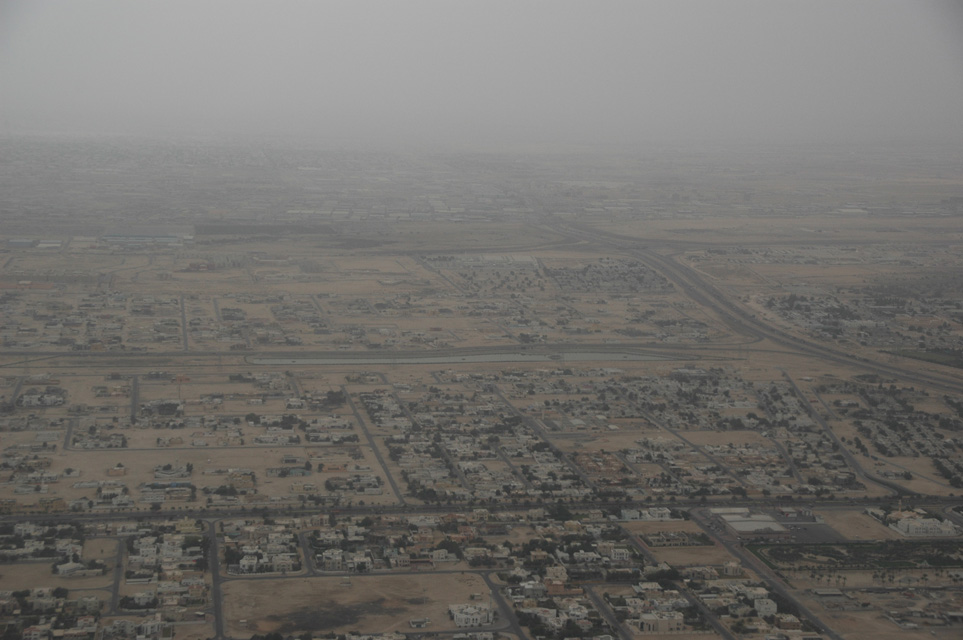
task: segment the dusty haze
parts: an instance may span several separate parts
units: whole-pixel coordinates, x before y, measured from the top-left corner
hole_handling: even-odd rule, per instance
[[[667,141],[745,142],[963,140],[963,5],[956,2],[905,1],[707,2],[441,2],[410,0],[403,2],[205,2],[166,0],[159,2],[3,2],[0,20],[0,132],[307,135],[340,141],[477,144],[519,142],[593,143]]]

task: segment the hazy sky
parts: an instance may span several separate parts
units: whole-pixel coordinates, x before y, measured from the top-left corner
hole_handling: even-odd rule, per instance
[[[173,0],[70,1],[0,0],[0,132],[37,131],[204,134],[304,134],[334,139],[451,142],[662,142],[704,140],[713,142],[877,141],[963,138],[963,0],[781,0],[475,1]]]

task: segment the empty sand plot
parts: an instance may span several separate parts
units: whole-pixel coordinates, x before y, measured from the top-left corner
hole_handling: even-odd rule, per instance
[[[93,538],[85,541],[83,547],[83,558],[86,560],[98,560],[110,566],[111,562],[117,556],[119,549],[122,553],[123,547],[121,542],[115,539],[105,538]]]
[[[820,617],[834,630],[844,638],[872,638],[876,640],[915,640],[924,638],[955,639],[959,637],[959,626],[952,626],[941,628],[922,628],[913,630],[902,629],[885,615],[883,611],[873,609],[865,612],[843,612],[821,613]],[[813,602],[803,601],[814,610],[820,611],[821,607]]]
[[[677,547],[655,547],[650,549],[659,561],[667,563],[672,566],[715,565],[722,565],[734,559],[725,549],[717,545],[711,546]]]
[[[850,510],[824,510],[818,511],[818,515],[824,519],[826,523],[842,535],[851,540],[881,540],[902,538],[899,534],[857,508]]]
[[[468,572],[389,576],[383,575],[268,580],[258,579],[230,581],[224,585],[224,603],[227,634],[244,638],[254,633],[268,633],[297,634],[305,631],[342,633],[355,630],[365,633],[375,633],[410,630],[410,619],[430,618],[432,631],[454,630],[454,625],[448,616],[448,604],[469,603],[472,593],[483,593],[483,601],[487,604],[489,590],[480,576]]]
[[[50,559],[46,561],[0,565],[0,590],[8,590],[12,591],[45,587],[54,588],[63,587],[71,590],[76,589],[105,589],[103,598],[108,598],[113,576],[111,572],[101,576],[83,577],[63,577],[52,574],[51,569],[55,559]]]

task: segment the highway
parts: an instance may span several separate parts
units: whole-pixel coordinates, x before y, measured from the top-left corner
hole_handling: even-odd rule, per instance
[[[248,517],[265,515],[284,516],[309,516],[330,512],[331,507],[303,507],[293,502],[286,506],[258,507],[237,506],[186,508],[155,511],[145,507],[117,508],[95,512],[24,513],[0,515],[0,523],[14,523],[27,521],[60,522],[86,522],[128,520],[133,518],[149,520],[190,517],[199,519]],[[872,498],[835,499],[801,496],[799,500],[770,498],[706,501],[702,498],[664,501],[642,500],[609,500],[601,502],[594,500],[569,501],[563,504],[572,511],[599,509],[637,509],[662,506],[683,510],[716,506],[722,507],[773,508],[780,507],[791,508],[805,505],[814,509],[849,510],[892,503],[892,495]],[[507,502],[486,502],[473,504],[339,505],[335,507],[339,516],[359,516],[425,514],[449,514],[478,506],[493,512],[511,512],[524,513],[531,509],[547,506],[541,499],[534,499],[514,504]],[[963,507],[963,496],[927,496],[915,495],[903,499],[904,509],[918,508],[941,510],[946,508]]]
[[[907,369],[841,352],[833,348],[798,337],[768,324],[721,292],[694,270],[678,261],[657,252],[647,245],[644,240],[627,238],[623,236],[578,225],[571,224],[562,229],[555,229],[560,233],[569,233],[574,237],[594,241],[602,245],[614,248],[633,256],[664,275],[684,293],[694,301],[713,311],[735,333],[755,339],[767,339],[776,344],[801,354],[864,370],[868,372],[901,378],[905,380],[931,386],[947,393],[959,393],[963,378],[950,374],[940,374]]]
[[[823,430],[834,443],[848,465],[864,482],[869,482],[890,490],[897,496],[919,496],[917,492],[910,490],[895,482],[889,481],[867,472],[849,450],[839,439],[837,435],[818,412],[813,409],[796,383],[784,369],[782,373],[789,383],[800,402],[810,416]]]
[[[139,368],[170,363],[179,367],[206,367],[205,358],[234,357],[237,364],[260,366],[259,360],[286,359],[294,363],[313,359],[347,361],[353,365],[420,364],[427,358],[441,358],[454,363],[480,357],[489,362],[513,362],[515,358],[564,362],[581,358],[654,360],[727,358],[735,350],[756,353],[799,355],[872,373],[895,377],[957,395],[963,383],[953,372],[922,371],[869,360],[792,334],[764,321],[712,285],[698,271],[638,240],[570,224],[561,231],[573,239],[584,240],[635,257],[667,277],[680,292],[715,315],[735,335],[726,342],[707,345],[634,342],[616,344],[563,342],[546,344],[492,346],[374,353],[366,351],[278,351],[244,355],[213,351],[190,351],[184,296],[179,297],[183,347],[180,351],[97,352],[5,351],[4,358],[49,358],[49,368],[76,368],[78,362]],[[223,581],[215,526],[220,518],[249,517],[254,514],[313,515],[323,510],[294,505],[261,511],[241,507],[182,509],[151,512],[135,508],[96,513],[17,514],[0,516],[3,523],[37,520],[46,522],[118,520],[135,518],[149,520],[189,516],[204,519],[208,530],[214,637],[224,640]],[[696,522],[734,557],[763,578],[771,590],[793,605],[807,621],[833,640],[842,639],[806,608],[768,567],[731,538],[713,533],[701,508],[714,505],[759,507],[798,506],[802,501],[732,500],[705,503],[701,500],[676,500],[667,502],[637,501],[575,501],[565,504],[570,510],[664,506],[690,510]],[[841,455],[861,480],[887,488],[911,505],[943,510],[954,521],[963,521],[953,508],[963,504],[962,498],[923,496],[868,472],[841,442],[820,413],[809,405],[794,379],[782,371],[804,408],[839,448]],[[363,416],[342,386],[354,416],[380,464],[399,504],[390,506],[357,505],[338,507],[339,515],[365,516],[383,514],[446,513],[467,509],[469,505],[421,505],[409,503],[392,474]],[[489,571],[476,571],[491,589],[502,621],[498,628],[525,637]],[[852,501],[807,498],[806,503],[818,509],[850,509],[883,503],[892,498]],[[119,540],[108,615],[117,614],[124,563],[123,540]],[[617,619],[600,595],[588,586],[585,593],[624,640],[633,636]],[[679,583],[679,589],[723,637],[732,640],[733,634]],[[308,539],[301,533],[298,540],[304,557],[303,576],[312,577],[323,574],[316,568]],[[488,510],[520,513],[545,504],[534,499],[524,504],[483,503]],[[595,486],[581,468],[547,439],[554,452],[588,487]],[[136,420],[140,394],[139,377],[131,376],[130,418]],[[656,557],[637,537],[625,532],[650,566]],[[536,419],[516,413],[536,433],[548,438],[543,425]],[[66,432],[64,449],[68,449],[77,420],[70,419]],[[25,379],[18,377],[11,400],[15,400]],[[718,461],[696,444],[688,443],[714,461]],[[270,580],[291,577],[277,575],[256,578]],[[21,362],[8,362],[1,366],[20,366]],[[463,474],[457,472],[463,485],[468,486]],[[789,460],[789,454],[780,446],[781,453]]]
[[[544,357],[589,354],[600,354],[606,356],[625,354],[647,359],[691,359],[694,352],[719,352],[725,354],[759,343],[761,339],[744,340],[699,344],[623,341],[615,344],[602,342],[550,342],[524,345],[509,344],[424,350],[370,351],[336,351],[300,349],[296,351],[258,351],[255,355],[217,351],[103,351],[4,350],[3,356],[56,360],[75,360],[62,365],[52,362],[45,363],[44,368],[76,367],[76,363],[102,359],[107,365],[143,367],[170,365],[189,366],[207,358],[234,358],[238,364],[257,365],[259,361],[278,360],[293,362],[330,359],[351,360],[359,365],[376,364],[404,364],[409,361],[416,365],[426,358],[436,359],[443,358],[456,363],[462,358],[503,355],[509,358],[525,355]],[[779,349],[758,345],[763,352],[778,353],[794,352],[785,348]],[[20,366],[24,362],[11,362],[0,365],[4,367]]]

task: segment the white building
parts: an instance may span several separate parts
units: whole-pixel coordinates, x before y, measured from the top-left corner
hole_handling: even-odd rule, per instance
[[[677,611],[667,611],[665,612],[651,612],[641,614],[639,618],[639,628],[644,633],[662,633],[684,631],[684,618],[683,614]]]
[[[492,623],[494,614],[491,608],[485,605],[471,604],[454,604],[449,606],[449,612],[453,619],[456,627],[462,628],[467,627],[476,627]]]
[[[768,598],[759,598],[754,600],[754,604],[753,605],[759,617],[763,617],[774,616],[777,612],[777,606],[775,602]]]
[[[905,536],[954,536],[959,534],[957,527],[950,522],[946,521],[941,521],[935,518],[902,518],[891,527]]]

